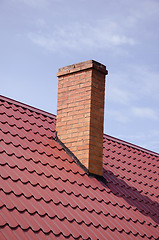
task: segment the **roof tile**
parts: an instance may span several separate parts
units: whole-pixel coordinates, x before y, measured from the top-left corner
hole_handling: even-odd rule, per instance
[[[42,111],[4,97],[0,97],[0,179],[1,183],[0,188],[0,217],[1,239],[101,239],[158,239],[159,233],[159,208],[158,197],[159,193],[158,176],[159,174],[158,169],[159,155],[123,141],[106,135],[103,136],[104,150],[103,161],[104,177],[107,181],[107,184],[93,177],[89,177],[75,162],[55,140],[55,129],[56,119],[54,115]]]

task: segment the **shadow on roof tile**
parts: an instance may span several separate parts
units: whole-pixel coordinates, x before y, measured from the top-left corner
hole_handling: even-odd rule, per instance
[[[115,195],[125,200],[128,204],[134,208],[134,207],[142,214],[147,217],[149,217],[155,222],[158,224],[159,224],[159,203],[156,201],[151,200],[150,197],[146,196],[146,194],[140,192],[135,188],[129,185],[123,180],[117,177],[109,170],[106,171],[104,175],[105,175],[108,181],[107,186],[112,192]],[[111,180],[109,183],[109,175],[111,175]],[[108,176],[107,174],[108,172]]]

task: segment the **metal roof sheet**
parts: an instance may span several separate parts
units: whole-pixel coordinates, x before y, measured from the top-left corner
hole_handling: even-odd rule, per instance
[[[55,139],[56,133],[56,116],[10,99],[0,96],[0,205],[0,239],[113,239],[159,239],[159,185],[158,180],[159,170],[159,154],[150,151],[107,135],[103,135],[103,175],[107,182],[88,176],[84,171],[65,151]]]

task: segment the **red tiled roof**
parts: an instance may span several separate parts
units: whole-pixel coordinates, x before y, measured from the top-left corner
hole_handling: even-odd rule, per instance
[[[155,153],[106,135],[104,135],[104,155],[103,159],[104,177],[107,181],[106,184],[99,180],[93,177],[89,177],[73,160],[55,140],[56,117],[53,115],[7,98],[1,96],[0,101],[0,210],[0,239],[113,239],[158,239],[159,235],[159,204],[158,200],[159,196],[158,170],[159,154]]]

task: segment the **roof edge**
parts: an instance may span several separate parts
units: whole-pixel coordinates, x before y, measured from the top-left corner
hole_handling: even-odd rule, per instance
[[[104,138],[109,139],[118,143],[120,143],[124,145],[126,145],[133,148],[149,154],[159,156],[159,153],[153,151],[145,148],[143,147],[141,147],[132,143],[126,141],[115,137],[113,137],[107,134],[103,134],[103,138],[106,137]]]
[[[12,99],[8,97],[6,97],[2,95],[0,95],[0,99],[9,103],[11,103],[15,105],[17,105],[23,108],[28,109],[31,111],[33,111],[40,114],[56,119],[56,115],[40,109],[26,104],[16,100]]]

